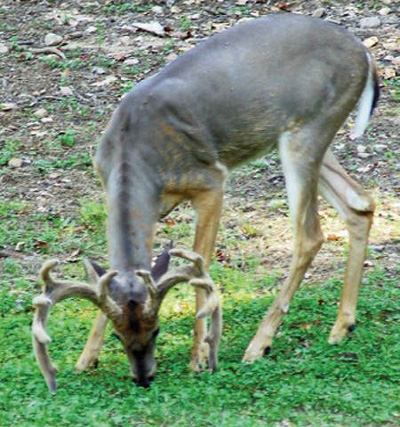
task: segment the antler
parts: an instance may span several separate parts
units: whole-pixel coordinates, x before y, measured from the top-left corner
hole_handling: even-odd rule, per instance
[[[171,249],[168,254],[190,261],[194,264],[178,268],[170,271],[163,275],[159,280],[155,282],[150,272],[141,270],[135,272],[142,278],[147,288],[149,296],[144,309],[144,316],[153,317],[157,313],[164,298],[169,290],[174,286],[183,282],[188,282],[191,286],[203,289],[206,293],[206,301],[203,307],[196,315],[199,319],[211,315],[210,328],[209,335],[204,339],[210,345],[209,364],[210,369],[213,371],[217,368],[218,351],[222,328],[222,315],[218,293],[216,286],[204,268],[203,258],[196,253],[179,249]]]
[[[111,271],[101,277],[97,288],[84,283],[65,281],[55,281],[49,273],[60,263],[56,260],[51,260],[44,263],[41,269],[40,274],[44,284],[44,292],[39,296],[33,299],[33,303],[36,309],[32,326],[33,341],[34,353],[50,391],[56,393],[56,369],[52,363],[47,350],[47,344],[51,339],[46,330],[47,317],[52,306],[63,299],[74,296],[90,300],[95,304],[114,322],[118,322],[122,312],[118,305],[109,297],[107,292],[110,281],[118,273],[115,271]]]

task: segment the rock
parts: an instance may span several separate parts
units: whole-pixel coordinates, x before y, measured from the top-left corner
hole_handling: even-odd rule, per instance
[[[359,144],[358,143],[357,148],[358,153],[362,153],[366,152],[366,146],[361,144]]]
[[[17,108],[17,104],[15,103],[9,102],[11,103],[1,103],[0,106],[0,110],[3,111],[9,111],[13,110]]]
[[[20,158],[11,158],[8,163],[8,165],[9,167],[14,169],[17,168],[21,168],[23,164],[23,160]]]
[[[376,45],[379,41],[379,39],[375,36],[367,38],[363,42],[364,46],[367,46],[365,47],[370,48]]]
[[[130,58],[126,59],[123,63],[125,65],[129,66],[133,66],[139,64],[139,60],[136,58]]]
[[[73,95],[73,91],[71,87],[67,86],[62,86],[61,85],[60,90],[61,95],[65,96],[69,96]]]
[[[86,35],[87,34],[92,34],[96,32],[97,32],[97,28],[95,26],[91,26],[89,27],[85,30]]]
[[[271,199],[268,204],[268,207],[274,210],[281,208],[285,206],[285,201],[281,199]]]
[[[323,17],[326,13],[326,10],[323,8],[319,8],[315,10],[312,15],[314,17],[319,18]]]
[[[168,54],[165,59],[166,59],[167,62],[171,62],[177,58],[179,56],[176,53],[172,52]]]
[[[45,37],[44,40],[44,44],[45,42],[46,46],[54,46],[59,44],[62,42],[63,38],[62,36],[52,33],[48,33]]]
[[[162,15],[164,12],[162,7],[160,6],[155,6],[151,8],[152,12],[156,14],[157,15]]]
[[[8,53],[9,49],[4,43],[0,43],[0,54],[4,54]]]
[[[129,46],[131,43],[132,42],[130,37],[128,36],[124,36],[119,39],[121,45],[125,46]]]
[[[41,108],[37,110],[33,114],[39,118],[43,118],[47,116],[48,115],[48,111],[44,108]]]
[[[96,74],[103,75],[101,74],[106,74],[107,72],[104,68],[96,66],[92,68],[92,72]]]
[[[77,31],[67,34],[66,38],[69,40],[75,39],[83,37],[83,32],[81,31]]]
[[[382,16],[387,16],[391,11],[392,10],[388,7],[382,7],[384,8],[380,9],[378,13]]]
[[[378,17],[368,17],[360,20],[360,24],[361,28],[376,28],[380,26],[381,24],[381,19]]]
[[[375,153],[382,153],[387,150],[387,146],[383,144],[377,144],[373,146]]]

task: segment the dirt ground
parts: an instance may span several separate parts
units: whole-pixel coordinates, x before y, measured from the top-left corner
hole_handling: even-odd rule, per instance
[[[102,191],[88,164],[99,137],[122,95],[136,82],[150,75],[206,37],[243,20],[281,11],[318,16],[344,26],[368,45],[379,66],[381,95],[379,104],[364,139],[355,142],[349,139],[348,124],[341,130],[334,143],[334,150],[343,164],[377,199],[377,214],[371,238],[371,249],[367,269],[382,266],[397,275],[400,258],[400,150],[399,140],[400,8],[397,0],[373,1],[207,1],[197,0],[175,1],[16,1],[2,0],[0,6],[0,196],[2,202],[23,201],[28,203],[30,211],[77,216],[80,199],[100,200]],[[272,155],[234,173],[229,185],[223,222],[225,227],[240,228],[246,223],[267,233],[253,233],[254,253],[263,253],[263,265],[282,268],[289,262],[291,238],[284,192],[284,181],[277,157]],[[343,226],[330,208],[322,204],[321,215],[328,240],[310,273],[315,281],[327,277],[342,266],[343,242],[347,241]],[[24,265],[37,265],[44,257],[40,248],[29,252],[11,245],[0,248],[2,258],[15,257]],[[24,227],[28,217],[19,212],[19,227]]]

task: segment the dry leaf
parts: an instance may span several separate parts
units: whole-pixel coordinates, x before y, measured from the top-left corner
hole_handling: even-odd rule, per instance
[[[141,23],[137,22],[132,24],[132,26],[141,30],[144,31],[152,33],[162,37],[163,36],[165,35],[165,31],[163,27],[159,22],[155,21],[154,21],[150,23]]]
[[[103,80],[98,82],[93,83],[92,86],[99,87],[101,87],[109,85],[117,80],[116,76],[110,75]]]
[[[343,239],[339,236],[331,234],[328,234],[327,237],[327,241],[339,241]]]
[[[364,40],[363,43],[365,47],[370,48],[376,45],[379,41],[378,37],[374,36],[373,36]]]

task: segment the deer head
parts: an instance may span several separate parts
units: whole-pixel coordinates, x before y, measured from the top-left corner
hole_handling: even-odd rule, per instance
[[[210,314],[213,320],[209,335],[206,339],[210,347],[209,365],[212,370],[216,367],[218,346],[221,332],[221,313],[215,285],[205,271],[202,258],[193,252],[167,248],[158,258],[151,271],[139,271],[120,274],[116,271],[107,272],[93,262],[85,261],[85,267],[91,284],[57,280],[49,273],[60,263],[53,259],[43,264],[40,274],[44,284],[43,293],[34,299],[33,303],[36,308],[32,328],[34,353],[50,391],[54,393],[56,389],[56,369],[53,365],[47,350],[47,344],[51,339],[46,331],[46,325],[51,306],[62,300],[73,296],[91,300],[111,320],[116,334],[122,342],[130,363],[131,371],[134,382],[143,387],[148,387],[156,372],[156,362],[154,356],[155,345],[159,329],[158,312],[162,302],[169,290],[178,283],[187,282],[191,285],[206,290],[207,302],[197,317],[202,318]],[[167,272],[171,255],[182,258],[193,263]]]

